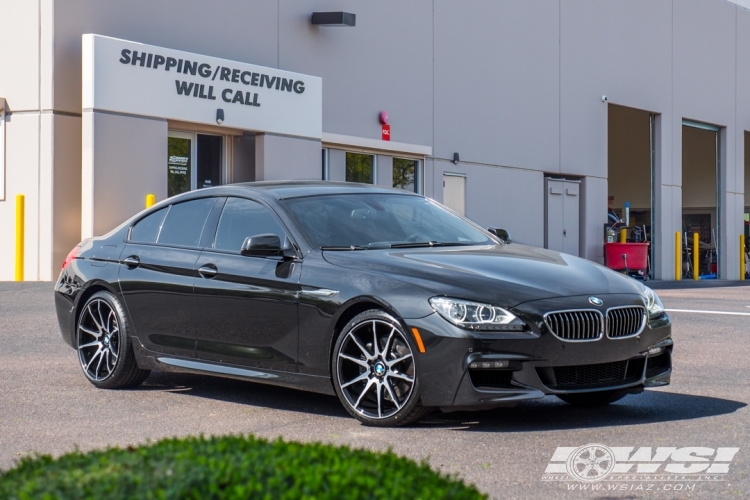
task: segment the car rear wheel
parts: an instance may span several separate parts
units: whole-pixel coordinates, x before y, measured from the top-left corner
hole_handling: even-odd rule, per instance
[[[566,402],[575,406],[590,407],[595,406],[603,406],[618,401],[627,395],[627,391],[623,390],[611,390],[607,391],[602,391],[585,393],[569,394],[563,394],[557,395],[558,398]]]
[[[88,380],[97,387],[111,389],[129,388],[139,386],[148,376],[150,371],[138,368],[133,351],[129,329],[122,305],[115,295],[106,291],[100,291],[91,296],[81,310],[77,323],[77,348],[80,364]]]
[[[405,425],[416,421],[425,415],[429,410],[421,405],[419,394],[419,385],[414,354],[410,340],[398,321],[390,315],[380,310],[369,310],[353,318],[344,328],[335,345],[332,363],[333,381],[336,392],[348,412],[366,425],[385,427]]]

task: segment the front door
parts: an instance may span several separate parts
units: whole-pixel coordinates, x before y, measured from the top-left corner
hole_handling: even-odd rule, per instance
[[[298,344],[298,318],[297,307],[301,263],[273,257],[244,256],[240,254],[241,245],[248,236],[272,233],[278,235],[282,244],[286,239],[286,233],[274,213],[259,203],[248,199],[229,197],[226,202],[219,221],[214,242],[211,248],[204,248],[196,264],[198,275],[195,283],[197,341],[197,357],[203,360],[285,371],[296,371]]]

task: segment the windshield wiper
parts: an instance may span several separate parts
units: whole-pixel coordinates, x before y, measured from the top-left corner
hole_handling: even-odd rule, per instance
[[[430,241],[428,242],[399,243],[390,245],[391,248],[408,248],[431,247],[461,246],[471,246],[479,243],[467,242],[444,242]]]
[[[321,246],[320,248],[321,250],[342,251],[366,250],[368,250],[368,248],[360,246],[352,245],[350,246]]]

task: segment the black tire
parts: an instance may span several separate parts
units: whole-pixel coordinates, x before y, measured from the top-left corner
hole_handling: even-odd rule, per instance
[[[90,297],[82,308],[76,323],[76,344],[80,363],[86,377],[94,386],[104,389],[121,389],[137,387],[146,380],[151,371],[138,368],[134,354],[127,317],[119,299],[113,294],[107,291],[99,291]]]
[[[422,406],[419,395],[419,379],[416,370],[415,347],[411,338],[393,316],[381,310],[372,309],[357,315],[343,328],[334,347],[332,359],[332,375],[335,391],[346,410],[365,425],[377,427],[391,427],[408,425],[424,417],[432,409]],[[377,338],[377,350],[372,349]]]
[[[558,398],[565,402],[575,406],[586,407],[604,406],[617,401],[623,398],[627,395],[627,391],[623,390],[609,390],[596,392],[569,394],[561,394],[557,395]]]

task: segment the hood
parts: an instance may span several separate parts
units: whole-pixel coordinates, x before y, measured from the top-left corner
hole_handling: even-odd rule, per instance
[[[331,264],[345,268],[385,275],[420,286],[436,294],[490,303],[506,307],[512,307],[526,301],[577,295],[598,295],[618,293],[640,294],[640,285],[634,280],[587,260],[549,250],[517,244],[484,246],[352,251],[324,251],[324,258]]]

